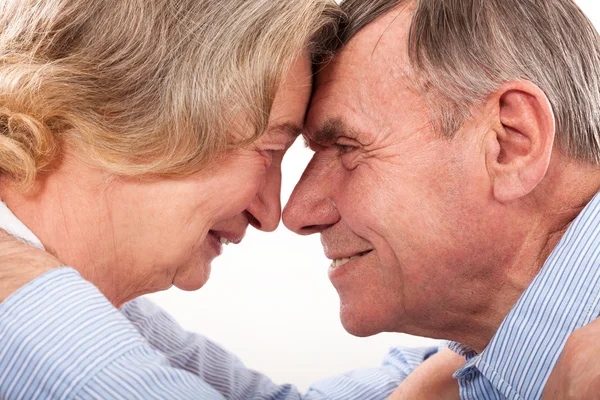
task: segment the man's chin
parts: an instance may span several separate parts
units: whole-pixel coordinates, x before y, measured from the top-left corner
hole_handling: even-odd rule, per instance
[[[340,318],[342,325],[346,331],[352,335],[359,337],[366,337],[378,334],[387,331],[381,322],[371,314],[369,315],[366,313],[352,308],[348,306],[342,306],[340,309]]]

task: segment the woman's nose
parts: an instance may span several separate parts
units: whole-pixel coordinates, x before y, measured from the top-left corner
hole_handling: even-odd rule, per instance
[[[275,166],[269,168],[265,177],[260,186],[256,196],[246,210],[248,217],[249,223],[257,229],[267,232],[272,232],[278,227],[281,217],[281,201],[280,197],[281,187],[281,169]]]

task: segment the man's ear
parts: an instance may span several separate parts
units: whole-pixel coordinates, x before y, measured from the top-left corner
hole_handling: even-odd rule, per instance
[[[492,127],[486,142],[486,163],[493,187],[493,192],[496,199],[501,202],[507,202],[518,199],[530,193],[545,176],[549,165],[554,143],[555,131],[555,121],[553,111],[548,99],[542,90],[534,84],[528,81],[511,81],[489,96],[487,101],[493,111]]]

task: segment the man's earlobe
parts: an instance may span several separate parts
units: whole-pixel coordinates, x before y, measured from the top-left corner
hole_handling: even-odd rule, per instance
[[[527,195],[536,187],[546,174],[549,164],[554,144],[555,128],[555,122],[552,108],[545,94],[534,84],[528,81],[512,81],[504,85],[488,98],[494,111],[493,129],[489,133],[486,145],[486,163],[493,187],[494,196],[498,201],[507,202],[518,199]]]

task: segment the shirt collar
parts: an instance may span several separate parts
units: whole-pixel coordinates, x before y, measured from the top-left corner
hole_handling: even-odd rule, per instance
[[[509,313],[484,351],[479,355],[466,346],[451,342],[450,348],[466,357],[467,362],[454,376],[458,378],[471,374],[476,369],[482,374],[507,398],[540,398],[547,380],[559,356],[570,333],[597,318],[600,312],[600,192],[592,200],[576,218],[544,264],[541,270]]]
[[[30,229],[21,222],[6,205],[3,201],[0,200],[0,228],[5,230],[10,234],[37,248],[44,249],[44,248],[41,242]]]

